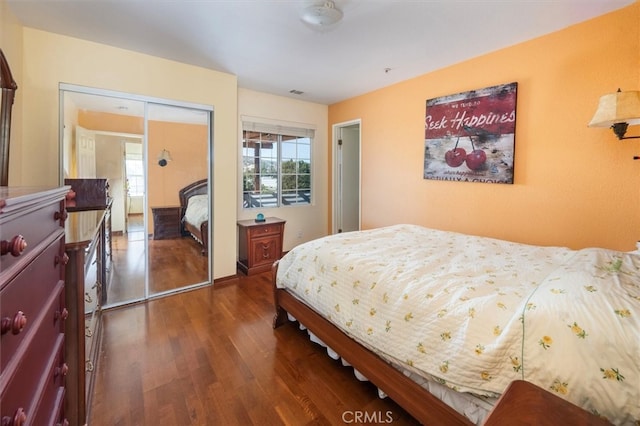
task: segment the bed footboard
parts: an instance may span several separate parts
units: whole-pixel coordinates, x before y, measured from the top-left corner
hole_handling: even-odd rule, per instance
[[[274,295],[275,313],[273,324],[274,329],[288,322],[287,313],[289,313],[350,364],[415,418],[423,424],[472,425],[469,420],[454,410],[378,356],[353,340],[340,330],[284,289],[277,289],[276,284],[278,261],[272,266],[272,279]]]

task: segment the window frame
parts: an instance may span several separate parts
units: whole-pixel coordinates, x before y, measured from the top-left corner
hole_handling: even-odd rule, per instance
[[[243,122],[241,148],[241,197],[243,210],[304,206],[312,205],[314,200],[313,187],[313,140],[316,132],[312,129],[296,128],[270,125],[261,123]],[[266,176],[274,176],[276,182],[272,192],[273,202],[265,201],[270,197],[265,197],[269,192],[269,187],[265,187],[262,178]],[[247,159],[253,159],[254,166],[253,173],[247,173]],[[295,165],[293,172],[284,168],[290,161],[294,161]],[[274,151],[267,158],[261,155],[262,149]],[[250,194],[256,194],[258,203],[249,201]],[[275,172],[265,163],[270,161],[276,164]],[[285,187],[287,181],[291,183],[293,177],[294,188]],[[253,189],[249,188],[246,182],[253,182]],[[292,148],[294,152],[283,152]],[[247,181],[247,175],[254,177]],[[247,150],[253,150],[252,156]],[[287,198],[294,201],[287,202]]]
[[[140,158],[133,158],[131,157],[125,158],[125,168],[126,188],[128,196],[145,196],[145,188],[144,181],[145,183],[144,172],[144,161],[141,155]],[[138,165],[142,172],[141,174],[132,173],[130,165],[132,162],[141,163]],[[141,181],[142,185],[135,184],[131,184],[131,178]],[[141,192],[133,191],[132,188],[136,188],[141,187]]]

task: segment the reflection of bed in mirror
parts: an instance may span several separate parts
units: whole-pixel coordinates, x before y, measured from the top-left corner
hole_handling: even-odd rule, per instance
[[[203,179],[192,183],[183,188],[179,191],[180,207],[180,216],[181,224],[184,234],[191,236],[202,245],[202,254],[207,256],[209,247],[208,234],[208,210],[209,206],[208,193],[208,179]]]

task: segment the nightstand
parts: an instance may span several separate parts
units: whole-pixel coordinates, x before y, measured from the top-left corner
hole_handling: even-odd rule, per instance
[[[153,231],[153,240],[179,238],[181,237],[180,216],[180,206],[164,206],[162,207],[152,207],[153,223],[154,228]]]
[[[257,222],[253,219],[249,220],[242,220],[237,222],[239,237],[239,255],[237,265],[242,272],[248,275],[268,271],[270,270],[274,262],[282,257],[283,238],[285,221],[275,217],[267,217],[264,222]]]

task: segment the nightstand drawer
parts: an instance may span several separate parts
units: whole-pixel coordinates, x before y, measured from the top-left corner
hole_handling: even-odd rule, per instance
[[[250,238],[257,238],[267,236],[277,236],[281,234],[282,228],[282,224],[266,224],[264,225],[259,225],[251,227],[248,230]]]
[[[266,238],[256,238],[251,240],[252,248],[250,251],[252,254],[251,264],[253,268],[267,264],[270,268],[273,263],[280,258],[282,250],[280,243],[279,235]]]

